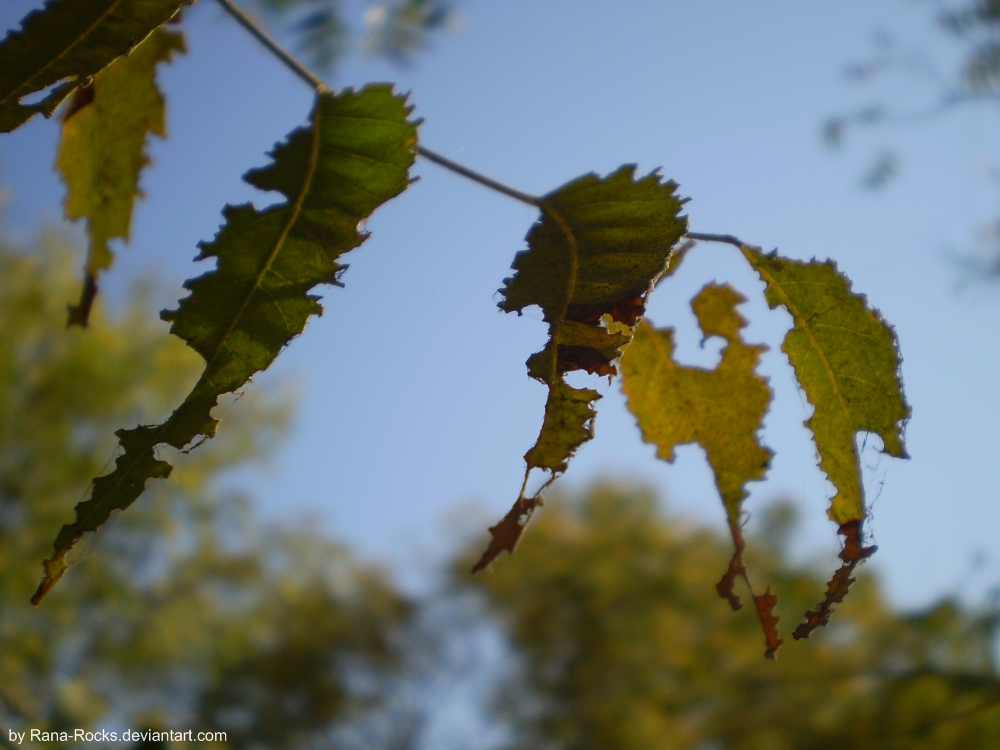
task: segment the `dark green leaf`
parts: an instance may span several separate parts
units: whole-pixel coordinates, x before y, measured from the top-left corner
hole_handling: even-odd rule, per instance
[[[549,344],[527,361],[529,375],[549,387],[542,428],[536,443],[526,454],[525,485],[510,512],[491,530],[492,540],[473,570],[483,569],[504,550],[512,553],[534,508],[540,503],[540,492],[525,498],[525,487],[532,468],[550,472],[549,482],[565,470],[574,451],[593,436],[594,402],[601,397],[594,390],[569,386],[563,378],[568,371],[583,370],[592,374],[613,376],[617,371],[615,364],[645,309],[647,294],[666,266],[674,246],[687,229],[686,217],[678,217],[683,201],[675,195],[676,182],[662,182],[656,172],[636,181],[633,166],[625,166],[603,180],[591,173],[545,196],[541,203],[542,217],[527,234],[529,249],[516,254],[513,265],[515,275],[505,280],[501,310],[520,313],[526,308],[537,304],[549,326]]]
[[[261,190],[281,192],[288,201],[259,211],[249,204],[225,208],[226,223],[212,243],[202,243],[199,259],[216,258],[219,268],[184,284],[191,292],[176,310],[162,313],[174,332],[205,358],[206,369],[182,405],[162,424],[117,431],[123,451],[112,473],[95,480],[91,498],[76,506],[76,520],[61,529],[33,600],[37,604],[66,571],[65,556],[85,532],[96,531],[113,510],[126,508],[142,494],[147,479],[168,477],[172,466],[155,456],[156,447],[165,443],[178,449],[214,435],[218,422],[210,414],[220,396],[242,387],[254,373],[266,368],[293,337],[301,333],[309,317],[322,311],[318,297],[308,293],[315,285],[336,283],[341,267],[338,257],[367,239],[358,227],[377,207],[407,188],[416,142],[416,124],[407,120],[411,108],[387,86],[381,85],[354,92],[318,95],[309,126],[295,131],[272,151],[273,164],[246,174],[245,180]]]
[[[155,29],[174,16],[180,8],[192,0],[49,0],[43,9],[34,11],[23,19],[20,30],[9,33],[0,45],[0,132],[11,132],[39,112],[49,117],[65,97],[120,56],[127,54],[144,40]],[[21,100],[57,85],[39,101],[29,104],[23,104]]]

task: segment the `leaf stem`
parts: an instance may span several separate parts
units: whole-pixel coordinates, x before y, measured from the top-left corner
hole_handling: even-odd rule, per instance
[[[289,68],[319,93],[328,93],[332,90],[321,79],[276,42],[273,38],[264,31],[262,27],[231,0],[217,0],[218,4],[285,64]]]
[[[541,198],[531,195],[493,179],[455,162],[423,146],[417,146],[417,153],[431,161],[449,170],[503,194],[530,205],[541,208],[542,204]]]
[[[751,247],[757,247],[749,245],[733,235],[723,234],[714,234],[689,232],[684,236],[690,240],[722,243],[734,245],[738,248]]]

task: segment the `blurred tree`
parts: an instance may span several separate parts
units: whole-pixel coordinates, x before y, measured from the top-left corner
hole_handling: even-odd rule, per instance
[[[328,72],[344,54],[354,46],[365,53],[385,56],[399,63],[408,63],[414,53],[427,46],[431,33],[454,23],[456,18],[454,3],[447,0],[390,0],[386,2],[369,2],[361,17],[361,26],[349,23],[355,8],[345,7],[344,0],[253,0],[254,4],[297,36],[300,50],[306,53],[312,65]]]
[[[973,616],[951,602],[910,618],[892,612],[872,575],[863,576],[829,628],[808,641],[787,644],[777,663],[762,660],[759,628],[749,606],[734,615],[713,588],[729,557],[726,540],[714,533],[688,527],[660,514],[653,494],[633,487],[601,485],[590,488],[579,500],[551,502],[517,552],[492,574],[469,579],[466,566],[474,557],[472,550],[456,569],[456,586],[479,588],[508,630],[521,666],[503,688],[498,713],[513,724],[518,748],[646,750],[676,748],[724,750],[853,748],[963,749],[996,748],[1000,742],[1000,681],[993,658],[994,616]],[[789,505],[770,509],[762,533],[751,539],[749,553],[762,578],[783,591],[778,613],[794,619],[820,594],[823,576],[810,568],[790,564],[783,544],[791,522]]]
[[[69,585],[36,609],[27,602],[36,583],[36,562],[47,554],[53,534],[68,517],[81,489],[111,458],[114,426],[161,418],[199,375],[199,357],[176,338],[162,336],[162,324],[143,311],[142,296],[118,319],[97,316],[90,331],[66,330],[64,302],[75,283],[67,240],[46,233],[31,252],[19,252],[0,242],[0,733],[6,742],[9,729],[71,730],[77,728],[189,728],[227,731],[229,748],[299,748],[380,707],[400,664],[401,637],[412,609],[378,570],[359,568],[344,549],[308,533],[256,528],[240,498],[220,494],[213,481],[223,471],[267,452],[280,436],[288,411],[287,399],[247,400],[227,418],[240,422],[223,437],[192,456],[178,456],[174,481],[162,483],[103,535],[81,549]]]
[[[1000,2],[996,0],[976,0],[972,3],[940,11],[939,22],[944,29],[964,41],[968,49],[962,73],[963,86],[969,93],[996,96],[1000,91]]]
[[[899,50],[891,35],[883,30],[875,34],[875,50],[871,57],[848,65],[844,71],[847,80],[868,85],[890,73],[900,73],[918,79],[924,92],[924,104],[907,108],[891,101],[876,102],[829,117],[823,125],[823,136],[828,146],[838,147],[842,144],[849,129],[921,122],[969,104],[1000,102],[1000,0],[959,0],[955,2],[935,3],[935,23],[949,39],[959,44],[958,64],[950,63],[947,70],[940,69],[927,49]],[[902,159],[893,149],[880,151],[859,183],[865,188],[876,190],[885,186],[899,174]],[[1000,273],[1000,258],[994,250],[994,259],[981,269],[993,275]],[[983,234],[995,245],[1000,241],[1000,222]]]

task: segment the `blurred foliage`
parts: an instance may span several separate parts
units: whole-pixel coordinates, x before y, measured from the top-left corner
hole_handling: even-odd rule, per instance
[[[994,661],[994,616],[971,614],[949,601],[919,615],[904,616],[890,610],[874,577],[863,575],[831,626],[808,641],[789,644],[776,663],[762,660],[755,615],[746,608],[734,614],[715,593],[715,578],[729,558],[724,537],[663,517],[651,492],[626,486],[598,484],[577,500],[552,501],[514,556],[502,561],[493,573],[469,580],[466,565],[474,559],[475,546],[455,568],[456,586],[478,588],[508,630],[519,660],[496,708],[513,727],[517,748],[648,750],[683,748],[706,750],[876,748],[973,750],[1000,746],[1000,682]],[[766,515],[763,531],[750,538],[746,556],[784,593],[777,610],[792,623],[822,592],[822,576],[810,567],[792,564],[783,545],[792,523],[790,505],[776,505]]]
[[[379,571],[359,566],[343,548],[305,532],[258,528],[240,499],[217,490],[219,472],[268,453],[279,439],[287,416],[287,400],[246,396],[223,417],[236,423],[195,455],[177,454],[175,481],[160,484],[101,536],[81,546],[69,575],[75,580],[34,609],[28,603],[36,567],[55,528],[66,519],[88,478],[108,464],[114,445],[110,428],[124,421],[160,419],[197,376],[199,359],[143,311],[144,296],[115,319],[97,312],[88,331],[64,329],[64,300],[75,283],[68,241],[49,233],[28,253],[0,245],[0,737],[9,730],[137,727],[223,730],[232,748],[366,747],[413,748],[433,711],[435,674],[448,671],[447,659],[412,634],[424,608],[401,597]],[[457,561],[446,597],[479,592],[507,629],[512,645],[509,676],[483,675],[503,696],[496,708],[518,747],[717,750],[763,748],[988,748],[1000,741],[1000,684],[993,661],[995,620],[947,602],[916,617],[891,611],[873,577],[864,576],[832,625],[812,641],[789,645],[776,665],[761,659],[757,624],[748,608],[734,615],[715,593],[715,578],[729,557],[725,537],[662,516],[649,491],[599,484],[577,501],[555,500],[518,551],[491,574],[470,578],[467,571],[477,547]],[[784,591],[778,610],[789,624],[823,592],[820,570],[789,563],[785,545],[795,521],[789,505],[775,505],[748,546],[747,559]],[[461,641],[461,625],[441,616],[429,618],[440,643]],[[422,677],[408,670],[419,661]]]
[[[977,0],[973,3],[957,8],[946,9],[939,14],[939,22],[944,29],[967,42],[968,51],[963,70],[965,86],[974,91],[989,91],[996,92],[1000,86],[1000,0]]]
[[[101,537],[81,546],[69,574],[74,581],[35,609],[28,602],[38,566],[60,524],[67,520],[90,478],[109,464],[114,448],[113,429],[123,422],[162,419],[196,379],[203,363],[178,338],[163,336],[163,325],[142,309],[143,294],[118,318],[95,315],[89,330],[65,330],[65,300],[75,284],[69,242],[48,233],[27,253],[0,244],[0,729],[5,740],[9,729],[139,728],[224,730],[231,748],[301,747],[378,707],[400,662],[400,638],[413,609],[378,571],[357,566],[345,550],[312,534],[255,527],[241,498],[217,490],[219,473],[271,451],[289,415],[287,397],[248,397],[222,415],[233,423],[223,436],[192,456],[178,454],[174,481],[156,487]]]
[[[364,53],[384,56],[398,63],[407,64],[414,54],[428,46],[432,33],[455,25],[457,18],[453,2],[446,0],[391,0],[387,2],[349,3],[346,8],[343,0],[252,0],[268,16],[280,23],[297,37],[300,50],[307,55],[312,65],[322,70],[330,70],[349,49],[358,48]],[[360,25],[351,23],[350,18],[363,6]]]
[[[828,146],[838,147],[843,144],[848,130],[888,124],[913,123],[938,115],[964,104],[986,100],[995,101],[1000,94],[1000,0],[967,0],[958,4],[939,4],[936,17],[937,26],[961,45],[961,62],[958,71],[941,72],[924,49],[901,51],[889,33],[881,30],[874,35],[875,50],[870,57],[847,65],[844,70],[845,79],[855,83],[868,84],[889,74],[901,72],[919,81],[931,96],[930,103],[918,109],[905,110],[887,103],[867,104],[859,108],[829,116],[822,126],[822,138]],[[902,158],[892,150],[882,150],[859,181],[864,189],[879,190],[888,184],[899,174]]]

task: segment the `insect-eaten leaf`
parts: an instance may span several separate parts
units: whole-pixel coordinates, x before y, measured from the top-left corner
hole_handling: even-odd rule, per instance
[[[64,209],[67,220],[87,219],[89,247],[80,302],[69,307],[68,325],[86,326],[97,289],[97,273],[113,264],[109,241],[115,238],[129,240],[134,201],[141,196],[139,181],[141,171],[150,162],[146,148],[149,134],[165,137],[165,103],[155,81],[157,64],[169,61],[173,53],[186,50],[182,34],[159,28],[127,56],[119,58],[95,76],[91,84],[77,89],[71,100],[64,119],[56,165],[67,188]]]
[[[571,387],[563,378],[567,372],[582,370],[592,374],[612,376],[617,373],[616,362],[645,309],[647,295],[656,279],[664,272],[675,244],[687,231],[687,218],[678,216],[684,201],[676,196],[676,182],[663,180],[656,172],[636,180],[634,165],[626,165],[604,179],[590,173],[545,196],[540,203],[541,217],[527,235],[528,249],[516,254],[512,267],[516,274],[505,280],[499,309],[520,314],[529,306],[539,306],[550,329],[547,346],[527,360],[528,375],[549,387],[543,422],[536,444],[525,454],[526,474],[519,497],[504,519],[490,529],[491,541],[472,571],[484,569],[503,551],[513,552],[524,528],[541,499],[541,492],[561,473],[576,450],[593,436],[594,404],[601,396],[595,389]],[[532,469],[549,471],[549,481],[531,497],[524,496]]]
[[[179,309],[162,313],[174,332],[205,358],[206,369],[186,399],[163,424],[118,431],[122,452],[112,473],[95,479],[90,498],[76,506],[76,520],[60,529],[52,555],[44,564],[44,576],[31,601],[37,605],[66,571],[66,555],[85,532],[95,532],[114,510],[124,510],[140,496],[148,479],[168,477],[172,466],[156,456],[156,447],[165,444],[181,449],[215,434],[218,423],[210,414],[220,395],[238,390],[255,373],[268,367],[290,340],[302,332],[309,317],[322,312],[318,297],[309,293],[315,285],[337,283],[340,255],[360,245],[367,237],[358,227],[379,205],[402,192],[410,183],[408,172],[414,160],[417,123],[408,120],[411,108],[385,84],[360,90],[318,95],[308,126],[295,130],[271,152],[273,164],[247,173],[244,180],[261,190],[281,192],[288,200],[259,211],[249,204],[225,207],[226,223],[211,243],[202,243],[199,259],[216,258],[218,268],[184,284],[191,294],[180,301]]]
[[[43,8],[31,12],[22,20],[20,30],[9,32],[0,44],[0,132],[11,132],[39,112],[48,118],[67,96],[119,57],[127,54],[192,0],[49,0]],[[39,101],[25,103],[25,98],[41,96]]]
[[[632,342],[621,358],[622,384],[629,408],[636,417],[645,442],[656,445],[658,458],[673,462],[677,445],[697,443],[705,450],[724,504],[735,550],[726,572],[716,588],[735,611],[743,605],[733,589],[736,577],[743,577],[754,601],[765,635],[767,655],[771,659],[782,642],[776,628],[778,618],[770,615],[777,598],[769,593],[755,595],[743,557],[742,504],[747,495],[747,482],[763,480],[773,454],[759,443],[758,435],[773,395],[766,379],[755,372],[766,346],[745,344],[740,331],[748,324],[736,307],[747,300],[729,285],[707,284],[691,302],[705,339],[719,335],[726,341],[718,366],[712,370],[678,364],[674,358],[674,329],[655,329],[646,321],[639,323]]]
[[[831,261],[807,263],[761,252],[758,248],[743,246],[741,251],[766,284],[766,298],[771,308],[781,306],[791,314],[794,324],[781,345],[814,412],[805,424],[813,433],[821,466],[836,490],[828,513],[845,539],[841,568],[831,581],[824,601],[806,614],[806,620],[792,633],[796,639],[808,637],[812,630],[828,622],[835,604],[842,600],[851,582],[853,569],[876,550],[862,545],[862,527],[866,512],[856,437],[859,432],[875,433],[882,439],[884,453],[906,459],[902,432],[911,412],[903,393],[900,371],[901,358],[895,333],[876,310],[869,307],[864,296],[852,292],[850,282]]]

